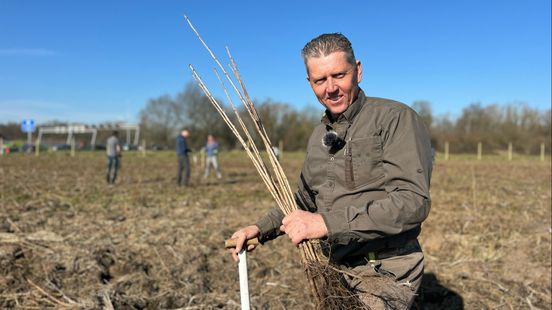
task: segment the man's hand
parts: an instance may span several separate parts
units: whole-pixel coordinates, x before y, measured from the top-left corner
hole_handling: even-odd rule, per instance
[[[238,256],[237,254],[242,250],[243,246],[247,240],[255,238],[259,236],[260,232],[259,228],[255,225],[251,225],[240,229],[234,233],[231,237],[231,239],[237,239],[236,248],[229,250],[235,262],[239,262]],[[251,251],[255,249],[257,245],[248,245],[247,251]]]
[[[297,246],[302,241],[308,239],[318,239],[327,236],[328,231],[324,221],[321,215],[301,210],[295,210],[284,218],[281,225],[280,230],[286,233],[291,240],[293,244]]]

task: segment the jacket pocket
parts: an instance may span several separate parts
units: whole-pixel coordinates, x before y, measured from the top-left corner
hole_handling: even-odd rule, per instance
[[[354,187],[366,186],[384,177],[383,165],[382,160],[383,156],[382,141],[380,136],[372,136],[350,140],[350,150],[353,172]]]

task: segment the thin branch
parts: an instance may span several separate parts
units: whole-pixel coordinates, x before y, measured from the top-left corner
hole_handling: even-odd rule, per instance
[[[58,299],[54,297],[47,292],[39,286],[32,282],[30,279],[26,279],[28,283],[39,291],[39,292],[52,301],[62,306],[70,308],[73,307],[75,307],[75,305],[65,303]]]
[[[261,139],[268,156],[269,166],[265,163],[245,123],[239,114],[226,89],[217,71],[215,72],[229,101],[236,116],[238,127],[234,124],[220,104],[211,93],[199,75],[191,64],[189,65],[192,75],[204,93],[241,144],[281,211],[286,215],[297,209],[294,196],[285,173],[274,152],[272,144],[253,103],[250,98],[237,66],[228,48],[226,49],[231,62],[230,68],[241,89],[238,88],[233,80],[209,47],[201,37],[188,18],[184,16],[189,25],[200,41],[207,50],[233,88],[236,94],[246,109],[258,135]],[[328,262],[320,255],[321,249],[319,240],[306,240],[299,244],[301,259],[305,269],[312,293],[321,302],[328,293],[323,286],[328,287],[329,279],[315,271],[317,266],[328,266]],[[243,138],[238,128],[241,128],[247,139]],[[342,272],[332,267],[329,271]],[[315,279],[322,279],[319,284]]]

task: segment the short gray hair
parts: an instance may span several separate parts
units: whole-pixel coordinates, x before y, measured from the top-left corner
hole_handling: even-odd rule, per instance
[[[347,60],[350,64],[354,65],[356,64],[356,60],[352,46],[351,42],[344,35],[340,33],[326,33],[328,34],[323,34],[313,39],[305,45],[301,52],[305,65],[306,65],[309,58],[313,57],[317,57],[326,56],[334,52],[341,51],[346,53]]]

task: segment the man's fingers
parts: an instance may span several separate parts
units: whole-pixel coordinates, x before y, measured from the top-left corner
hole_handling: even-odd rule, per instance
[[[300,235],[293,233],[295,232],[291,232],[287,233],[287,235],[290,240],[294,245],[297,245],[304,239],[299,236]]]
[[[284,225],[287,225],[296,218],[297,210],[296,210],[294,211],[293,211],[289,214],[284,217],[282,221],[283,226]]]
[[[307,238],[307,237],[303,228],[299,225],[293,225],[293,223],[284,227],[285,230],[280,229],[285,232],[290,239],[290,240],[293,244],[297,246],[298,244]]]
[[[236,242],[236,246],[234,250],[234,251],[236,254],[240,252],[246,239],[246,237],[244,233],[237,233],[232,236],[233,239],[237,239]]]
[[[239,262],[239,260],[238,256],[234,250],[235,249],[228,249],[228,250],[230,253],[232,257],[235,262]]]
[[[282,225],[287,225],[289,223],[290,219],[289,215],[285,217],[284,217],[282,221]]]
[[[235,249],[235,253],[239,253],[242,249],[245,241],[245,236],[243,237],[238,238],[238,241]]]
[[[225,246],[229,249],[234,261],[239,262],[239,258],[238,253],[244,249],[251,251],[255,249],[259,242],[256,238],[260,236],[260,229],[255,225],[249,225],[251,226],[244,227],[238,230],[232,234],[231,239],[225,241]],[[245,245],[247,241],[251,241],[249,244]]]

